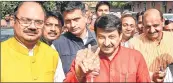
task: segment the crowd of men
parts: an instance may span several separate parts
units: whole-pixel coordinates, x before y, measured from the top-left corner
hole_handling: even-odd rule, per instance
[[[110,4],[106,1],[99,1],[95,8],[96,15],[91,15],[88,5],[82,2],[78,1],[73,1],[63,2],[61,8],[59,12],[46,11],[42,5],[38,2],[27,1],[29,2],[21,2],[17,7],[15,11],[14,18],[14,37],[10,38],[7,40],[1,43],[1,82],[173,82],[173,50],[171,49],[173,40],[172,23],[169,19],[169,23],[165,24],[165,20],[161,11],[153,8],[138,13],[136,17],[134,17],[130,14],[125,13],[121,15],[121,17],[111,14],[110,13]]]

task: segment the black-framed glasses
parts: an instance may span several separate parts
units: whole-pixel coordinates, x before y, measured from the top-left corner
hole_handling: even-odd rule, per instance
[[[18,20],[19,24],[25,27],[27,27],[31,25],[33,20],[34,22],[34,24],[36,28],[42,28],[44,25],[44,21],[42,20],[35,20],[28,18],[23,17],[19,19],[17,16],[14,17]]]

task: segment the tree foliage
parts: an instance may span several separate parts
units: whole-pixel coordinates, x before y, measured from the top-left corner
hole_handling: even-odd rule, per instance
[[[109,4],[110,2],[111,6],[119,8],[122,8],[129,4],[128,2],[118,1],[110,1]]]
[[[19,3],[19,1],[2,1],[1,0],[0,5],[1,12],[0,12],[2,16],[0,17],[4,17],[4,15],[12,13],[14,13],[14,9],[16,8]]]
[[[0,14],[2,19],[6,14],[10,14],[16,12],[14,10],[18,5],[20,2],[21,1],[0,1],[0,6],[1,10]],[[61,5],[62,1],[40,1],[40,3],[42,3],[44,7],[47,11],[55,11],[59,10],[59,8]]]

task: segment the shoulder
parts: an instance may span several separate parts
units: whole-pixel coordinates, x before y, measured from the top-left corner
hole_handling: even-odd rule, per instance
[[[49,54],[50,55],[51,54],[58,55],[58,52],[50,46],[40,41],[39,42],[40,46],[39,44],[39,49],[45,53],[45,54]]]
[[[140,58],[143,57],[141,53],[137,50],[129,48],[123,47],[121,47],[123,52],[124,54],[125,52],[128,56],[132,56],[136,58]]]
[[[63,44],[68,40],[66,32],[65,34],[63,34],[57,39],[52,42],[53,45],[59,44]]]
[[[173,69],[173,63],[172,63],[168,65],[168,67],[172,67]]]
[[[13,39],[12,38],[14,37],[10,38],[2,42],[1,41],[1,46],[5,46],[5,48],[8,44],[9,46],[9,43],[13,42]]]
[[[173,32],[163,31],[163,38],[169,39],[170,41],[170,36],[171,38],[173,36]],[[173,40],[172,38],[171,39]]]

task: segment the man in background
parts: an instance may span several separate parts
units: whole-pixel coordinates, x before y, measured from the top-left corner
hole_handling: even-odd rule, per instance
[[[57,40],[53,41],[52,47],[56,49],[60,55],[60,56],[65,74],[69,71],[72,61],[76,56],[77,51],[83,48],[86,48],[90,43],[93,47],[93,45],[97,45],[95,34],[95,33],[90,31],[87,27],[87,20],[86,16],[85,7],[84,3],[83,3],[79,1],[70,1],[68,2],[64,2],[62,7],[61,5],[61,14],[62,12],[65,25],[68,30],[69,31],[60,36]]]
[[[50,11],[48,13],[47,11],[47,16],[46,17],[44,26],[43,30],[43,34],[41,38],[41,40],[45,43],[49,45],[51,45],[53,40],[58,39],[61,34],[62,28],[64,24],[63,18],[61,14],[59,12],[55,12],[55,13]]]

